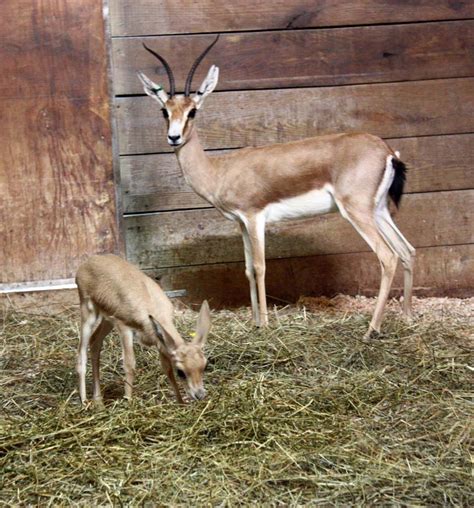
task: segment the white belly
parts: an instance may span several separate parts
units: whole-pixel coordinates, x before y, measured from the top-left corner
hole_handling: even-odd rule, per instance
[[[325,214],[337,210],[337,206],[331,192],[332,186],[326,185],[321,189],[313,190],[301,195],[286,199],[267,205],[264,210],[265,217],[267,222],[273,222],[308,217],[316,215]]]

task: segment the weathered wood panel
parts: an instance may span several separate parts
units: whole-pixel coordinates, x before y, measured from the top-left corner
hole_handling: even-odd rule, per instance
[[[474,5],[468,1],[438,0],[400,0],[396,1],[376,0],[352,0],[342,3],[338,0],[263,0],[251,3],[247,0],[234,0],[230,2],[217,2],[213,0],[201,0],[197,3],[186,0],[114,0],[111,7],[112,36],[129,35],[146,35],[200,32],[306,28],[313,27],[418,21],[468,18],[474,16]]]
[[[151,268],[242,261],[243,257],[242,241],[236,224],[226,219],[214,209],[205,209],[166,213],[131,216],[125,219],[127,251],[128,258],[143,268]],[[416,247],[470,243],[474,241],[474,190],[414,194],[405,196],[401,209],[396,218],[397,223],[408,240]],[[266,236],[266,258],[280,258],[339,253],[360,252],[370,250],[365,242],[339,214],[333,213],[316,218],[268,225]]]
[[[268,260],[266,280],[267,294],[271,302],[273,297],[277,303],[288,302],[296,302],[300,296],[307,295],[317,296],[321,295],[332,296],[339,294],[361,294],[372,296],[377,294],[380,281],[380,269],[375,253],[363,253],[341,254]],[[183,267],[148,271],[149,275],[160,277],[160,285],[166,289],[187,288],[187,303],[198,303],[207,298],[213,307],[229,307],[250,304],[249,291],[243,263],[224,263],[220,264]],[[452,296],[474,296],[474,245],[459,245],[423,248],[418,248],[414,276],[414,294],[422,296],[436,296],[441,294]],[[399,266],[392,288],[392,295],[400,295],[403,285],[402,271]]]
[[[0,53],[0,144],[3,148],[0,152],[0,283],[70,278],[80,262],[89,253],[117,251],[118,239],[112,165],[109,99],[107,91],[107,60],[101,3],[93,0],[76,3],[63,0],[44,0],[40,2],[21,0],[7,0],[2,3],[0,23],[2,42]]]
[[[194,57],[219,31],[225,33],[194,79],[196,87],[212,62],[222,68],[218,91],[211,96],[197,120],[203,146],[221,153],[232,148],[283,142],[331,132],[368,131],[388,139],[410,166],[407,193],[396,219],[408,239],[417,247],[416,293],[467,295],[474,285],[472,210],[473,206],[472,173],[474,130],[474,3],[447,0],[351,1],[322,0],[264,1],[254,4],[241,0],[225,3],[206,0],[196,3],[179,0],[115,0],[111,6],[112,18],[115,94],[125,96],[143,93],[135,74],[140,69],[167,85],[164,72],[141,46],[143,39],[170,60],[180,89]],[[126,213],[139,214],[125,218],[129,258],[155,274],[163,275],[162,284],[168,289],[187,288],[192,303],[210,297],[214,304],[232,305],[249,304],[248,285],[244,274],[242,242],[237,227],[222,217],[187,186],[167,143],[163,120],[157,106],[144,96],[115,99],[119,123],[123,192]],[[376,293],[380,282],[378,261],[358,234],[337,213],[315,219],[270,226],[267,234],[268,295],[294,302],[301,294]],[[403,283],[399,272],[394,285],[398,291]],[[164,209],[174,212],[142,214]]]
[[[466,133],[474,131],[474,78],[461,78],[426,81],[320,88],[216,93],[209,97],[204,110],[196,116],[203,145],[207,148],[228,148],[288,141],[325,133],[348,131],[367,131],[383,137],[409,137],[427,135]],[[117,99],[116,104],[119,126],[120,153],[133,154],[171,151],[166,141],[165,124],[157,105],[152,104],[150,97],[140,97]]]
[[[29,0],[4,0],[1,4],[1,30],[0,59],[1,64],[0,83],[0,97],[18,98],[51,96],[58,97],[65,96],[73,98],[86,97],[107,97],[106,60],[103,22],[100,3],[95,0],[85,0],[85,2],[69,2],[65,0],[44,0],[36,2]]]
[[[0,215],[1,283],[73,277],[80,260],[88,253],[112,251],[116,249],[117,237],[110,146],[110,135],[107,103],[102,100],[32,99],[0,100],[0,123],[9,129],[2,129],[2,146],[9,147],[0,154],[2,169]]]
[[[193,83],[196,88],[205,77],[211,63],[219,66],[222,72],[218,86],[218,90],[227,90],[283,88],[302,86],[321,86],[470,76],[474,76],[474,21],[455,21],[451,22],[421,24],[372,26],[352,28],[246,33],[222,35],[212,53],[197,71]],[[205,48],[215,36],[205,35],[188,35],[177,38],[173,36],[150,38],[125,38],[113,40],[114,86],[116,95],[143,94],[143,88],[136,75],[139,69],[167,88],[168,82],[165,70],[142,46],[143,42],[163,55],[171,65],[177,82],[177,90],[184,90],[184,83],[190,68],[201,48]]]
[[[414,138],[391,139],[389,143],[394,149],[399,150],[410,169],[406,189],[407,193],[468,189],[472,187],[474,182],[474,134],[465,134],[461,135],[433,136]],[[185,181],[174,154],[155,154],[153,155],[125,156],[121,160],[121,177],[123,197],[123,205],[125,213],[130,213],[192,208],[209,208],[210,204],[198,196]],[[227,151],[218,151],[219,155]]]

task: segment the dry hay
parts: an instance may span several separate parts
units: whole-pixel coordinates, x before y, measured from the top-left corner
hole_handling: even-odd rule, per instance
[[[31,317],[11,310],[1,324],[1,466],[0,504],[108,505],[115,504],[182,505],[301,504],[354,505],[365,504],[474,506],[469,434],[472,417],[472,300],[443,300],[431,306],[417,300],[418,319],[412,324],[401,321],[398,312],[389,311],[380,337],[367,346],[360,339],[367,328],[372,301],[342,299],[311,314],[306,307],[273,309],[270,328],[263,331],[252,328],[249,310],[215,312],[208,350],[212,365],[206,376],[209,398],[185,407],[176,406],[160,369],[156,351],[137,347],[138,373],[134,400],[129,404],[121,398],[123,387],[118,340],[114,337],[106,339],[102,368],[106,407],[79,407],[74,369],[78,327],[76,314]],[[180,329],[191,332],[196,315],[186,312],[179,314]]]

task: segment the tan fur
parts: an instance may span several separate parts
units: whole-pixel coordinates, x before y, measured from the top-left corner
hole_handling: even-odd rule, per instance
[[[79,267],[76,278],[80,299],[81,319],[81,337],[78,354],[77,367],[81,400],[86,401],[85,384],[85,365],[88,345],[90,345],[93,369],[94,399],[101,399],[99,379],[100,348],[105,337],[115,325],[122,339],[124,368],[126,375],[125,396],[131,398],[135,366],[132,341],[134,336],[144,345],[159,347],[161,361],[179,402],[183,402],[173,371],[174,367],[183,371],[186,375],[187,388],[192,398],[203,398],[206,392],[203,387],[203,372],[206,365],[203,348],[210,326],[210,314],[207,302],[203,303],[198,320],[197,334],[192,342],[184,341],[173,324],[173,305],[157,283],[131,264],[114,254],[92,256]]]
[[[237,150],[230,154],[218,157],[207,157],[201,146],[196,131],[192,129],[186,143],[177,149],[177,156],[182,170],[190,184],[218,208],[227,211],[237,210],[258,212],[268,204],[303,194],[314,189],[322,188],[327,183],[332,184],[338,192],[339,197],[343,198],[347,190],[368,200],[374,196],[380,183],[385,165],[386,157],[393,152],[383,140],[369,134],[340,134],[315,137],[289,143]]]
[[[315,137],[288,143],[237,150],[227,156],[209,157],[202,148],[192,119],[186,117],[193,107],[201,107],[204,97],[210,94],[217,83],[218,69],[213,65],[200,88],[206,93],[193,96],[156,97],[153,90],[154,85],[147,77],[141,76],[145,91],[167,109],[173,119],[180,118],[184,127],[175,150],[181,168],[187,181],[199,195],[206,199],[227,217],[239,222],[243,238],[246,262],[246,274],[249,280],[253,313],[257,325],[268,323],[265,287],[265,247],[264,243],[265,211],[271,205],[286,206],[289,200],[299,197],[303,201],[310,192],[321,190],[322,199],[329,194],[342,215],[356,228],[379,258],[382,269],[382,278],[378,299],[368,334],[373,330],[379,331],[383,312],[393,278],[398,258],[401,258],[405,272],[404,312],[408,317],[411,313],[411,302],[414,249],[401,234],[389,216],[387,206],[387,194],[391,182],[384,178],[393,168],[387,166],[396,155],[382,139],[366,133],[343,133]],[[330,210],[322,206],[325,214]]]

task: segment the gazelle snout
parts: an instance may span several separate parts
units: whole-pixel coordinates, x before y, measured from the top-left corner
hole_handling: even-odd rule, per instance
[[[190,396],[195,400],[201,400],[205,398],[207,394],[207,391],[202,387],[201,387],[196,390],[190,389],[189,392]]]
[[[181,144],[182,142],[182,136],[178,135],[174,136],[170,135],[168,135],[168,143],[172,146],[177,146]]]
[[[184,122],[177,120],[171,120],[168,131],[167,139],[170,146],[180,146],[183,142],[183,136]]]

